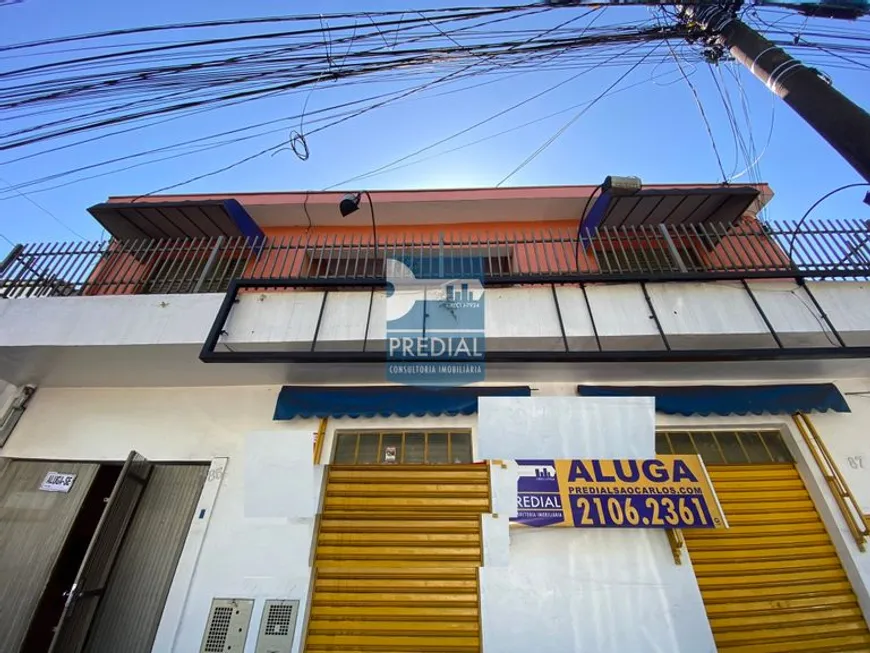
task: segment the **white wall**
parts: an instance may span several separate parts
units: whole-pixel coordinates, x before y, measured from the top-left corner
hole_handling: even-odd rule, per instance
[[[791,417],[782,415],[714,416],[704,418],[697,416],[688,417],[657,414],[657,427],[741,429],[779,429],[797,463],[798,470],[825,524],[855,592],[865,618],[870,624],[870,552],[861,552],[855,542],[826,482]],[[812,413],[810,417],[864,511],[870,514],[870,443],[867,426],[870,422],[870,380],[837,381],[837,386],[844,395],[852,413]],[[799,378],[788,382],[800,382]]]
[[[197,388],[40,388],[0,456],[80,460],[122,460],[133,447],[151,459],[171,461],[229,459],[206,528],[195,524],[171,595],[185,600],[173,600],[159,633],[176,645],[159,651],[198,651],[211,597],[246,596],[257,598],[247,653],[251,653],[262,605],[265,598],[298,598],[305,610],[310,574],[312,519],[298,516],[250,516],[244,505],[253,497],[245,489],[245,478],[258,463],[246,454],[250,438],[266,433],[294,438],[309,457],[318,420],[271,421],[279,386]],[[542,623],[551,624],[551,614],[573,615],[557,624],[566,642],[583,641],[582,650],[597,650],[589,642],[616,641],[621,650],[710,651],[707,622],[701,610],[688,554],[682,566],[674,565],[665,535],[658,532],[582,531],[529,531],[510,535],[507,548],[497,541],[506,530],[504,512],[497,518],[486,518],[485,566],[481,573],[489,599],[484,603],[484,622],[501,624],[485,634],[488,650],[514,650],[507,646],[538,622],[526,615],[493,621],[499,615],[529,609],[538,598],[546,611]],[[822,477],[787,416],[680,417],[657,414],[657,426],[783,429],[799,463],[800,471],[827,525],[866,615],[870,614],[870,553],[859,553]],[[839,382],[852,409],[852,414],[813,414],[813,420],[865,510],[870,511],[870,380]],[[344,429],[452,427],[472,429],[478,458],[477,415],[449,418],[363,419],[330,420],[321,463],[329,460],[336,431]],[[538,395],[574,396],[575,384],[535,383]],[[504,565],[524,561],[511,572],[513,586],[521,588],[522,606],[498,585],[505,582]],[[500,484],[496,511],[512,504],[510,487]],[[551,651],[549,633],[534,640],[534,650]],[[320,469],[312,469],[313,494],[320,486]],[[620,610],[621,620],[609,619],[603,608]],[[564,585],[540,580],[557,573]],[[638,648],[642,641],[658,643],[659,649]],[[626,565],[611,565],[610,556],[620,557]],[[275,482],[274,489],[287,492],[287,485]],[[197,536],[203,547],[193,556]],[[262,494],[271,487],[267,482],[256,491]],[[644,378],[643,383],[656,384],[655,378]],[[301,637],[304,612],[297,631]]]
[[[299,599],[302,607],[294,652],[298,651],[309,585],[315,490],[319,494],[320,475],[312,469],[312,443],[318,420],[271,421],[279,387],[255,387],[115,390],[111,389],[40,389],[3,451],[5,456],[79,460],[123,460],[131,448],[153,460],[178,461],[228,458],[213,507],[202,497],[162,621],[155,650],[182,653],[198,650],[212,597],[240,597],[256,599],[246,651],[252,653],[264,600],[271,598]],[[297,483],[304,462],[311,471],[307,493]],[[281,460],[294,474],[285,477],[274,473],[274,461]],[[200,507],[207,508],[206,534],[197,522]],[[299,500],[282,505],[290,491]]]
[[[108,367],[103,385],[129,384],[116,369],[144,347],[186,347],[183,358],[175,355],[175,367],[183,362],[189,369],[176,371],[180,377],[199,379],[177,385],[210,383],[196,355],[212,324],[223,296],[219,294],[195,295],[139,295],[10,299],[0,303],[0,380],[42,384],[47,376],[54,385],[85,385],[74,382],[86,359],[94,369]],[[485,292],[487,347],[493,350],[561,350],[564,344],[558,319],[561,314],[568,346],[579,351],[596,346],[587,298],[604,349],[661,349],[665,348],[639,284],[588,284],[585,293],[578,287],[541,287],[492,289]],[[324,293],[315,291],[245,293],[234,307],[220,341],[237,350],[255,349],[306,350],[317,333],[319,350],[362,350],[370,297],[373,309],[368,324],[368,350],[382,349],[386,322],[384,292],[331,292],[324,304]],[[674,348],[774,346],[771,335],[750,299],[737,282],[646,284],[661,325]],[[835,340],[805,290],[788,281],[749,282],[758,301],[788,346],[836,346]],[[838,331],[850,345],[870,345],[870,284],[851,282],[807,283]],[[272,377],[240,382],[271,383]]]
[[[691,563],[675,566],[666,534],[660,530],[636,529],[504,528],[507,515],[499,514],[501,528],[485,521],[484,564],[480,571],[483,650],[493,652],[531,650],[541,653],[560,653],[564,651],[701,653],[716,651]],[[589,458],[645,458],[655,456],[653,399],[564,397],[482,398],[479,407],[478,444],[483,457],[512,459]],[[499,477],[510,477],[516,488],[516,469],[492,466],[493,485],[500,489],[509,484]]]

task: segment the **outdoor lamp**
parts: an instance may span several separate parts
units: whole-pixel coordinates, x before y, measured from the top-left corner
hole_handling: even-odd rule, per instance
[[[581,243],[588,246],[589,234],[597,229],[605,218],[612,199],[616,197],[632,195],[642,190],[643,185],[641,179],[636,176],[612,176],[608,175],[600,185],[596,187],[588,197],[578,224],[575,251],[575,261],[579,259]],[[600,191],[591,209],[586,213],[596,191]],[[582,237],[582,230],[585,226],[586,230],[586,237]]]
[[[622,196],[634,194],[642,189],[642,182],[640,178],[636,176],[607,176],[601,186],[602,194],[609,191],[612,196]]]
[[[373,204],[372,198],[368,191],[364,191],[356,193],[351,193],[344,196],[339,205],[339,210],[343,218],[347,217],[358,210],[363,193],[368,199],[370,209],[374,242],[374,256],[377,267],[378,253],[378,242]]]

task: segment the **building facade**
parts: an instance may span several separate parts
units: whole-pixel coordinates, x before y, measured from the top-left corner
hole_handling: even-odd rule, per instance
[[[0,267],[0,409],[0,651],[315,652],[712,651],[870,651],[870,559],[865,551],[870,507],[870,228],[857,221],[770,223],[756,217],[773,195],[767,186],[636,186],[371,192],[353,198],[353,211],[339,210],[342,194],[317,192],[113,198],[89,209],[111,236],[103,242],[16,246]],[[517,459],[647,459],[666,454],[700,454],[729,524],[729,529],[528,528],[509,524],[517,512]],[[420,278],[476,280],[481,286],[481,377],[441,386],[392,376],[396,284],[390,280],[393,260]],[[425,308],[412,328],[437,333],[438,317]],[[437,366],[445,360],[417,351],[410,362]]]

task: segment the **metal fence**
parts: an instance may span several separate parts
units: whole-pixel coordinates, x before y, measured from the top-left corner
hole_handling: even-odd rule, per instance
[[[490,234],[441,233],[429,235],[388,236],[375,243],[369,237],[314,233],[261,240],[230,238],[55,243],[16,246],[0,265],[0,296],[7,297],[224,292],[235,277],[268,281],[289,278],[338,285],[382,284],[389,267],[399,263],[419,277],[480,278],[487,284],[560,283],[583,281],[641,281],[756,278],[824,278],[867,279],[870,275],[870,225],[865,221],[807,222],[798,229],[794,223],[742,222],[736,225],[663,225],[597,229],[580,233],[570,230],[521,228]]]

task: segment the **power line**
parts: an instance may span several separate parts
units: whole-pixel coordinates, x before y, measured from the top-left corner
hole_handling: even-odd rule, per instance
[[[539,117],[463,144],[419,159],[398,165],[392,165],[398,163],[398,159],[391,164],[372,170],[340,183],[327,186],[324,191],[350,182],[402,169],[453,153],[473,146],[517,131],[532,125],[540,123],[581,107],[591,104],[595,100],[587,100],[582,102]],[[613,91],[608,95],[613,95],[647,83],[647,79]],[[435,144],[430,147],[421,148],[421,152],[432,148]],[[664,77],[668,72],[653,77]],[[407,157],[402,157],[403,162]]]
[[[722,176],[723,182],[727,182],[727,178],[719,152],[713,134],[711,126],[708,120],[700,98],[694,85],[686,74],[670,43],[666,43],[675,62],[683,78],[689,87],[700,113],[711,142],[712,148],[715,156]]]
[[[57,223],[80,239],[85,240],[85,238],[60,219],[53,213],[22,192],[14,188],[12,184],[2,177],[0,177],[0,181],[4,183],[18,195],[52,218]]]
[[[67,137],[86,131],[178,112],[187,112],[202,106],[226,103],[315,85],[323,80],[333,80],[378,74],[403,68],[455,61],[457,53],[467,57],[472,56],[492,61],[518,55],[522,58],[543,53],[601,45],[625,43],[649,36],[649,30],[631,29],[589,36],[575,36],[544,39],[531,38],[524,41],[486,42],[467,47],[420,48],[397,50],[388,56],[378,55],[382,59],[365,61],[372,50],[356,52],[350,57],[360,61],[341,70],[330,70],[330,63],[310,71],[302,70],[301,76],[287,80],[286,60],[276,64],[275,72],[261,72],[218,82],[211,79],[203,89],[207,90],[232,83],[237,89],[240,81],[257,79],[266,81],[269,76],[283,76],[286,81],[274,85],[260,84],[251,88],[212,94],[203,98],[192,98],[161,105],[159,101],[176,97],[182,92],[152,96],[146,100],[100,109],[97,114],[84,114],[85,123],[77,116],[66,117],[62,120],[8,132],[0,136],[7,140],[0,143],[0,150],[15,148],[60,137]],[[167,69],[174,75],[184,70],[200,70],[204,64],[197,62]],[[100,86],[116,84],[119,80],[114,78],[96,82]],[[119,109],[134,109],[117,115],[107,115]],[[516,65],[516,61],[508,61],[506,65]],[[142,108],[137,111],[133,108],[142,103]],[[310,60],[323,63],[322,58]],[[136,77],[129,74],[124,79]],[[676,27],[672,33],[680,31]],[[20,98],[15,104],[20,106]]]
[[[110,37],[161,31],[207,28],[248,24],[260,24],[278,22],[309,22],[323,18],[328,20],[358,18],[366,16],[391,16],[407,13],[395,10],[391,11],[375,11],[343,13],[298,15],[292,16],[277,16],[180,23],[113,30],[20,43],[0,47],[0,52],[5,51],[37,47],[86,40],[94,40]],[[446,7],[448,8],[424,9],[419,11],[427,13],[445,13],[480,10],[480,7]],[[506,11],[528,8],[530,5],[508,5],[499,7],[490,7],[495,11]]]
[[[580,111],[567,122],[555,133],[537,149],[500,181],[495,186],[499,187],[530,163],[554,142],[572,125],[640,65],[658,46],[658,43],[640,60],[634,64],[614,82],[609,86],[587,106]]]

